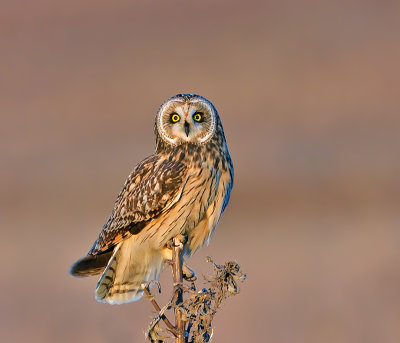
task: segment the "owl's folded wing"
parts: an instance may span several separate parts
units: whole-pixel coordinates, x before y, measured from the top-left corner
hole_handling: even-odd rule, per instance
[[[96,255],[110,250],[125,238],[137,234],[141,231],[148,221],[158,216],[164,211],[173,206],[180,198],[187,179],[187,168],[183,163],[175,161],[170,161],[154,154],[142,161],[132,172],[125,183],[122,190],[118,196],[113,210],[89,253],[91,255]]]

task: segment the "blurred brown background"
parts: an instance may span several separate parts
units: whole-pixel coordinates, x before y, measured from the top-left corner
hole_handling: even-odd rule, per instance
[[[0,67],[1,124],[0,129],[1,162],[0,177],[1,225],[0,342],[144,342],[144,333],[153,310],[147,301],[120,306],[101,305],[94,300],[95,278],[75,279],[66,274],[70,264],[87,252],[99,232],[127,175],[137,162],[154,151],[153,123],[155,112],[164,99],[180,92],[195,92],[212,100],[220,113],[237,174],[231,201],[209,247],[198,252],[189,263],[201,274],[211,270],[203,259],[210,254],[218,263],[235,258],[249,275],[240,295],[229,300],[216,317],[214,342],[316,342],[400,342],[400,213],[399,160],[400,5],[399,1],[157,1],[63,1],[3,1],[0,12],[1,42]],[[164,285],[170,282],[170,271],[163,272]]]

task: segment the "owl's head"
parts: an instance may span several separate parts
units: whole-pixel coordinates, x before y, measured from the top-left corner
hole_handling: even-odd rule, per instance
[[[192,94],[179,94],[166,100],[161,106],[156,117],[156,131],[163,141],[169,144],[178,145],[187,143],[200,144],[204,144],[212,138],[217,128],[218,122],[218,115],[212,103],[206,99],[198,95]]]

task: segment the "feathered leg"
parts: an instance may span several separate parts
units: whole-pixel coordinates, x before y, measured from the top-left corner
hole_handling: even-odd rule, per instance
[[[161,250],[155,250],[144,244],[139,244],[136,240],[134,235],[117,245],[111,258],[95,289],[95,297],[97,301],[113,304],[120,304],[135,301],[141,298],[143,294],[143,286],[153,280],[158,280],[164,258]]]

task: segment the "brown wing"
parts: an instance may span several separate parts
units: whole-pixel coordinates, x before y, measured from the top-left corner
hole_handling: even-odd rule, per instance
[[[179,199],[183,190],[187,177],[187,168],[183,163],[169,160],[156,155],[152,155],[141,162],[133,171],[129,176],[117,198],[114,208],[111,214],[102,229],[98,238],[89,252],[90,255],[96,255],[108,251],[125,238],[140,232],[147,222],[156,217],[164,211],[174,205]]]

